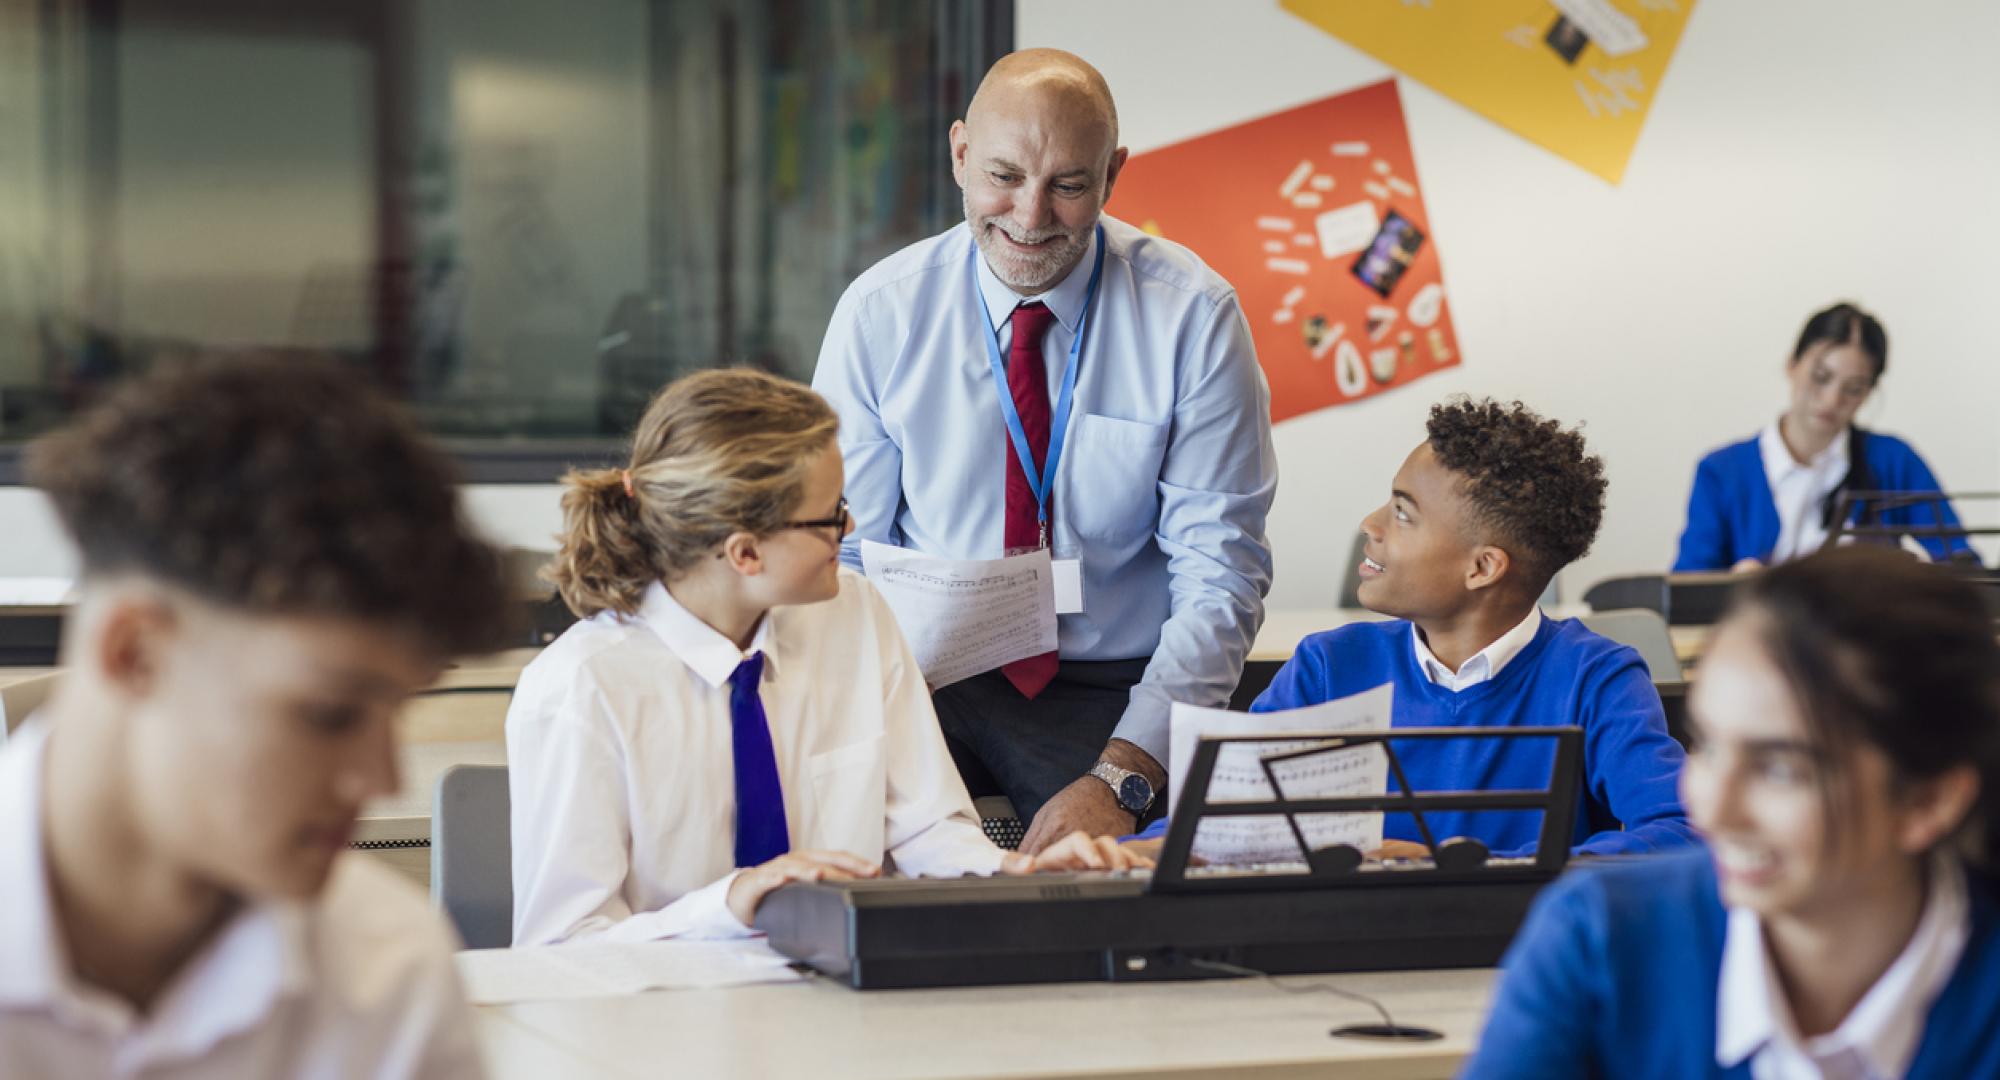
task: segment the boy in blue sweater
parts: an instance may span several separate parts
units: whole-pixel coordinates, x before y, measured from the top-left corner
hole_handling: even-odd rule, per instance
[[[1366,541],[1359,594],[1362,605],[1393,619],[1345,626],[1307,637],[1251,710],[1271,711],[1317,704],[1392,682],[1394,727],[1578,726],[1584,730],[1584,773],[1574,836],[1575,851],[1594,854],[1641,852],[1681,846],[1693,837],[1675,790],[1684,754],[1667,732],[1662,705],[1640,655],[1571,621],[1545,618],[1536,601],[1556,571],[1587,553],[1600,525],[1605,487],[1601,459],[1588,454],[1582,436],[1516,403],[1458,400],[1434,406],[1427,421],[1427,440],[1411,453],[1393,480],[1389,501],[1361,522]],[[1541,789],[1548,785],[1554,747],[1546,740],[1456,739],[1395,747],[1411,784],[1418,791]],[[1541,824],[1536,813],[1427,813],[1433,836],[1478,838],[1496,855],[1532,854]],[[1424,855],[1413,820],[1393,813],[1383,820],[1386,856]]]
[[[2000,1077],[2000,827],[2000,656],[1987,607],[1970,585],[1891,550],[1861,545],[1824,551],[1772,569],[1745,585],[1733,613],[1719,626],[1690,697],[1694,742],[1682,783],[1687,805],[1709,848],[1576,870],[1544,892],[1512,948],[1476,1055],[1463,1075],[1478,1078],[1910,1077],[1947,1079]]]

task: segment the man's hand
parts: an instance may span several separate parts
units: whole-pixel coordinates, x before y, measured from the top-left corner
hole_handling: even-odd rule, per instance
[[[1134,832],[1137,817],[1121,807],[1109,787],[1095,777],[1085,776],[1070,783],[1046,803],[1037,814],[1018,849],[1022,854],[1037,855],[1070,833],[1081,832],[1091,836],[1119,837]]]
[[[1058,871],[1095,870],[1121,870],[1133,868],[1151,868],[1153,860],[1108,836],[1090,836],[1080,831],[1069,834],[1035,856],[1016,851],[1005,854],[1000,868],[1002,873],[1017,874]]]
[[[1121,836],[1134,832],[1137,816],[1124,809],[1109,786],[1095,777],[1085,775],[1072,782],[1054,796],[1037,814],[1020,846],[1020,852],[1036,855],[1070,833],[1080,831],[1092,836]],[[1164,794],[1166,774],[1158,762],[1134,744],[1118,739],[1112,739],[1099,759],[1145,776],[1152,784],[1157,797]]]
[[[742,871],[729,885],[725,901],[729,910],[745,926],[751,925],[756,911],[764,896],[790,881],[834,881],[876,877],[880,871],[879,865],[845,852],[823,851],[794,851]]]

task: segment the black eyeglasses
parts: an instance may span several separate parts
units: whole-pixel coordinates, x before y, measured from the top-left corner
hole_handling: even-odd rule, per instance
[[[783,523],[781,527],[788,529],[808,529],[831,528],[844,532],[851,519],[848,510],[848,502],[843,493],[832,516],[823,519],[788,521]]]

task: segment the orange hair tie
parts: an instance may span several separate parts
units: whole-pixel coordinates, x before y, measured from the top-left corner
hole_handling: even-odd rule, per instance
[[[628,469],[621,469],[621,475],[624,491],[628,499],[636,499],[636,494],[633,485],[631,471]]]

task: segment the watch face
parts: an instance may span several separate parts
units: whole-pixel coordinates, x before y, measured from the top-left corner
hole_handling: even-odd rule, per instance
[[[1126,808],[1135,812],[1141,811],[1149,805],[1154,794],[1150,783],[1144,776],[1132,775],[1125,778],[1119,786],[1119,801]]]

